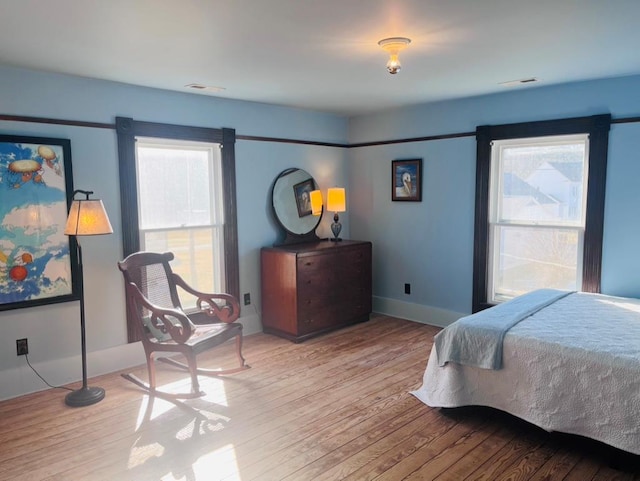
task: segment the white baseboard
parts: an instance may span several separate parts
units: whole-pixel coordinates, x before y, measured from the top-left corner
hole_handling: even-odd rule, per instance
[[[257,313],[252,314],[244,316],[240,318],[240,321],[243,325],[243,335],[247,335],[259,333],[263,331],[262,327],[261,318]]]
[[[125,344],[87,354],[87,369],[89,378],[145,364],[144,351],[141,342]],[[16,368],[0,371],[0,401],[39,391],[50,389],[29,367],[24,359],[24,364]],[[32,362],[33,367],[51,384],[57,386],[64,385],[81,380],[82,374],[81,356],[79,352],[78,355],[36,363]],[[243,325],[243,334],[247,335],[262,332],[260,317],[255,313],[238,319]],[[62,390],[60,396],[65,396]]]
[[[141,342],[117,346],[99,351],[87,353],[87,377],[93,377],[146,363]],[[12,398],[34,392],[50,389],[29,367],[25,360],[22,366],[0,372],[0,400]],[[62,386],[82,379],[82,362],[80,352],[78,355],[39,362],[31,362],[35,370],[54,386]],[[60,390],[62,396],[65,394]]]
[[[406,302],[393,299],[373,296],[373,311],[378,313],[422,323],[440,327],[445,327],[467,314],[460,313],[435,307]]]

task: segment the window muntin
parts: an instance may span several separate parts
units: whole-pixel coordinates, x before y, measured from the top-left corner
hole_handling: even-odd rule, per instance
[[[141,249],[159,252],[172,251],[175,256],[172,266],[173,270],[195,288],[205,292],[225,292],[224,212],[222,194],[222,172],[219,144],[138,138],[136,144],[136,172],[138,192],[138,212]],[[195,298],[184,292],[179,292],[183,308],[195,307]]]
[[[547,287],[574,290],[581,289],[583,248],[585,226],[588,172],[588,135],[573,135],[503,140],[493,140],[491,148],[491,165],[489,223],[488,301],[498,303],[538,288]]]

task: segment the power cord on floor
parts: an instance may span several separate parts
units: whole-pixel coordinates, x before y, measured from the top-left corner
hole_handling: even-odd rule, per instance
[[[45,380],[36,370],[31,364],[30,362],[27,354],[25,354],[25,358],[28,365],[39,378],[48,386],[52,388],[58,389],[62,389],[66,390],[73,391],[73,389],[63,386],[56,386],[52,385]]]

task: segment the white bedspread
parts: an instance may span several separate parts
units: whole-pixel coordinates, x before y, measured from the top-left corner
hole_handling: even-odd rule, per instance
[[[433,349],[425,371],[422,387],[412,393],[425,404],[434,407],[457,407],[467,405],[490,406],[510,413],[550,431],[558,431],[586,436],[636,454],[640,454],[640,300],[593,294],[577,293],[559,300],[514,326],[505,336],[503,350],[503,369],[495,371],[449,363],[440,368],[436,353]]]
[[[503,356],[502,350],[504,338],[507,332],[518,323],[542,309],[573,292],[550,289],[539,289],[523,295],[494,307],[460,319],[438,333],[434,339],[434,343],[440,367],[450,362],[489,369],[501,369]]]

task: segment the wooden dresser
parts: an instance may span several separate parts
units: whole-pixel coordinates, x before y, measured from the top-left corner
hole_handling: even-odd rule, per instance
[[[341,327],[368,320],[372,303],[372,244],[368,242],[344,240],[340,242],[322,241],[261,249],[262,321],[264,332],[281,336],[296,342]]]

